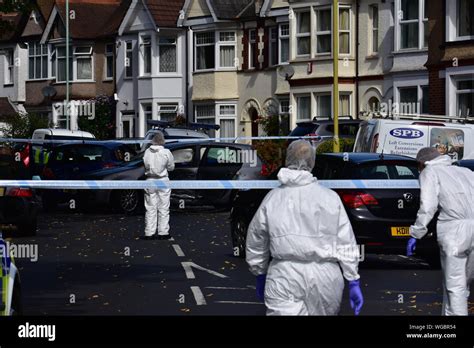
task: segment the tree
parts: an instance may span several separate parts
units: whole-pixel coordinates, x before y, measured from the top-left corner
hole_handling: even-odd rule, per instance
[[[26,139],[30,139],[36,129],[47,128],[49,127],[49,123],[48,118],[37,114],[24,114],[19,113],[5,116],[4,116],[2,120],[5,125],[0,126],[0,131],[4,137]]]
[[[95,98],[89,101],[92,105],[94,109],[95,117],[92,119],[86,116],[80,116],[78,120],[79,130],[86,131],[92,133],[98,140],[109,140],[115,138],[115,113],[116,103],[114,98],[104,95]]]

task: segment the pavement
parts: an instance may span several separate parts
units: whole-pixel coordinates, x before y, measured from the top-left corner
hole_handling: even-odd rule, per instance
[[[144,229],[144,216],[126,216],[104,212],[86,214],[66,211],[40,215],[38,232],[36,237],[14,239],[13,243],[38,245],[39,255],[37,262],[23,258],[16,259],[20,270],[22,284],[24,311],[26,315],[265,315],[265,306],[256,299],[254,278],[249,272],[245,260],[234,256],[231,242],[228,212],[205,209],[195,209],[191,211],[176,210],[171,213],[171,231],[173,241],[147,241],[140,239]],[[442,294],[441,285],[441,271],[432,269],[421,260],[394,255],[389,256],[367,255],[360,265],[361,282],[365,301],[362,315],[439,315],[441,311]],[[346,288],[340,315],[353,315],[350,308]],[[470,313],[474,314],[474,291],[470,291]]]

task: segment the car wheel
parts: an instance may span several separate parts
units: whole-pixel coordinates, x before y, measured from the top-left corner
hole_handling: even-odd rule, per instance
[[[22,297],[20,284],[18,280],[19,279],[15,279],[12,302],[9,315],[12,316],[20,316],[23,314]]]
[[[35,236],[37,231],[37,220],[35,219],[31,221],[23,224],[19,224],[18,227],[18,231],[21,236],[29,237],[30,236]]]
[[[231,229],[233,248],[233,255],[241,258],[245,258],[246,240],[247,235],[248,223],[246,220],[244,215],[238,213],[232,220],[231,225]]]
[[[141,206],[141,194],[136,190],[120,190],[115,196],[116,199],[114,200],[117,207],[120,212],[130,215],[138,212]]]

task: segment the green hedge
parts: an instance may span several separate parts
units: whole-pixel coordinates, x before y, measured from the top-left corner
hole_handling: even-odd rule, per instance
[[[317,149],[317,154],[329,153],[333,153],[334,140],[332,139],[324,142],[319,145]],[[355,139],[341,139],[339,140],[340,146],[340,151],[343,152],[353,152],[353,148],[355,143]]]

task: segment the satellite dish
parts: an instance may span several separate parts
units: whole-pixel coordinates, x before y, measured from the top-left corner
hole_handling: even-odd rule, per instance
[[[283,78],[287,81],[291,79],[294,76],[295,72],[294,68],[290,65],[283,65],[277,68],[277,72],[279,75],[279,76]]]
[[[42,89],[42,93],[45,97],[49,97],[50,98],[55,96],[57,92],[55,88],[51,86],[47,86],[43,88]]]

